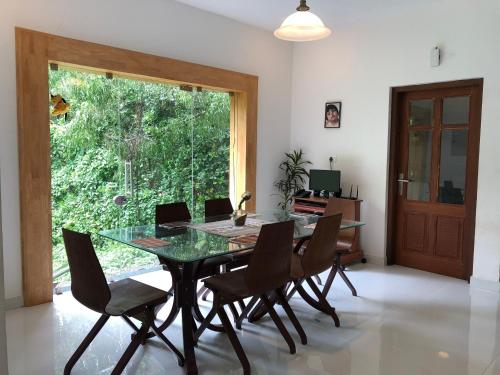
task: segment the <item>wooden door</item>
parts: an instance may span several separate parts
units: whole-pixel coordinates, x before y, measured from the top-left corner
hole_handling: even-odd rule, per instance
[[[467,279],[471,276],[474,239],[481,101],[482,86],[474,85],[445,88],[441,84],[439,88],[410,91],[401,94],[398,106],[398,141],[396,157],[396,175],[393,181],[396,185],[395,256],[395,263],[401,265],[463,279]]]

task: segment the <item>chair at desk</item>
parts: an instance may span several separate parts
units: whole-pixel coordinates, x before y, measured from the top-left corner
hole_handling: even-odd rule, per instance
[[[329,303],[324,295],[313,281],[312,277],[321,273],[330,268],[336,252],[334,245],[338,237],[340,226],[342,219],[342,213],[329,216],[325,215],[319,219],[310,240],[306,241],[304,247],[300,246],[300,242],[295,248],[291,260],[291,277],[295,285],[286,298],[290,299],[296,291],[309,304],[318,310],[330,315],[334,321],[336,327],[340,327],[340,322],[335,310]],[[315,299],[309,295],[302,285],[306,282],[316,297]]]
[[[352,251],[357,248],[359,240],[359,231],[355,228],[351,228],[340,231],[337,238],[337,244],[335,262],[332,267],[322,292],[325,297],[328,294],[334,279],[338,273],[347,285],[351,291],[353,296],[357,296],[357,291],[345,273],[341,261],[341,257],[347,255]],[[352,202],[346,199],[336,198],[330,198],[324,211],[324,215],[328,216],[340,213],[342,214],[342,218],[346,220],[356,220],[354,205],[351,204]]]

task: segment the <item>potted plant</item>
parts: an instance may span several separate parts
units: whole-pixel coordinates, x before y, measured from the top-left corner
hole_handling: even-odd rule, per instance
[[[274,187],[278,190],[282,200],[277,204],[281,209],[286,210],[292,202],[294,194],[298,191],[302,189],[305,182],[305,177],[310,175],[305,168],[307,164],[312,164],[311,162],[303,159],[304,152],[300,149],[299,151],[295,150],[291,153],[285,153],[286,159],[280,163],[279,167],[282,172],[282,178],[274,183]]]

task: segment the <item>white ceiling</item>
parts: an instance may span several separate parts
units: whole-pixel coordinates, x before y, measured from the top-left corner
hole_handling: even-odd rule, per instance
[[[287,16],[292,13],[299,4],[299,0],[175,0],[200,9],[214,13],[254,26],[269,30],[275,30]],[[406,8],[413,5],[428,5],[439,0],[325,0],[308,0],[307,4],[311,7],[311,11],[317,14],[332,29],[362,21],[374,17],[379,18],[402,11]]]

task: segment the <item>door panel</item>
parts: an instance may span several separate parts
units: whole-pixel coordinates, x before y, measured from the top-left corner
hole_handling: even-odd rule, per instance
[[[404,246],[406,250],[417,251],[422,253],[426,251],[427,245],[428,215],[416,212],[408,212],[405,216],[405,227]]]
[[[463,219],[453,217],[439,216],[436,221],[436,238],[434,254],[441,257],[445,257],[453,260],[460,261],[462,253],[462,242],[463,232],[462,234]]]
[[[408,91],[403,94],[398,105],[399,122],[398,126],[397,173],[397,196],[395,204],[395,263],[460,278],[468,278],[470,275],[473,247],[477,177],[477,167],[480,119],[480,93],[478,85],[444,88],[442,84],[439,89]]]

